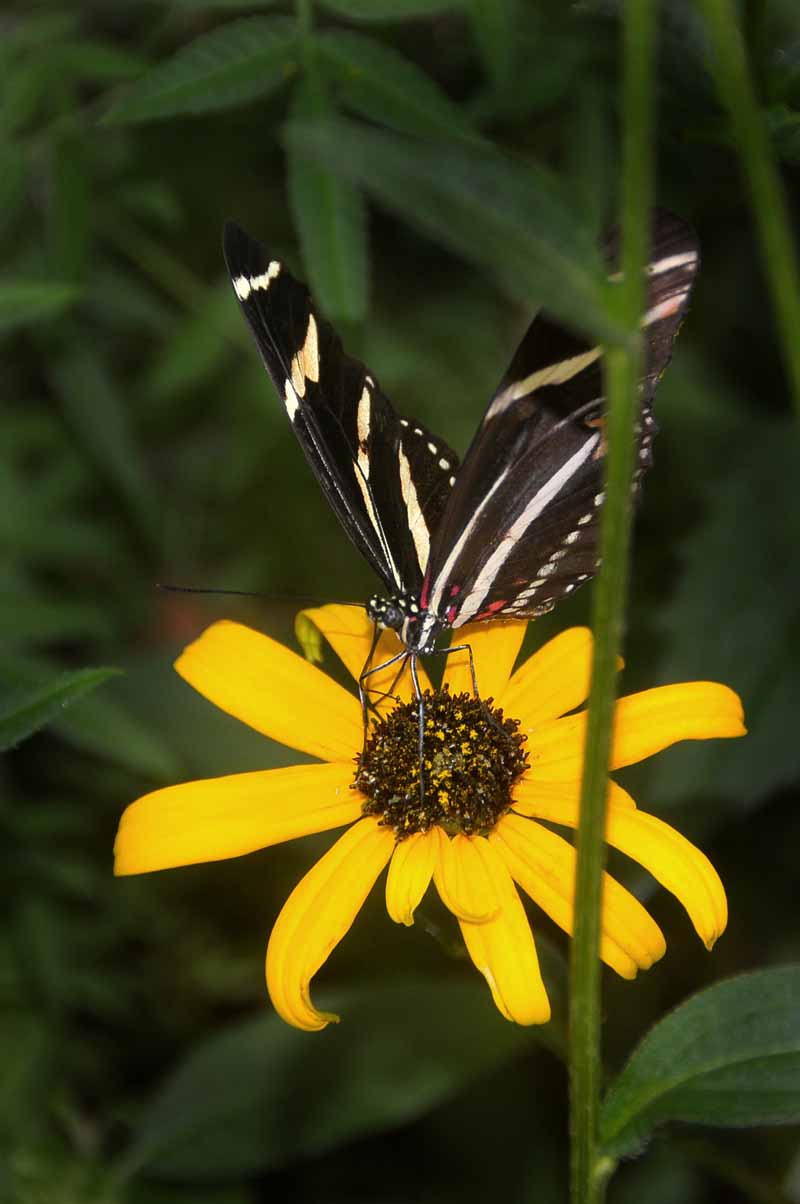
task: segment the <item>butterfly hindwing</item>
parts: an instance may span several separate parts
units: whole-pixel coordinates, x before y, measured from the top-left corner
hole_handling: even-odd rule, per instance
[[[598,513],[603,500],[604,412],[602,350],[544,316],[534,319],[498,387],[467,454],[434,540],[421,601],[452,626],[497,615],[529,616],[543,613],[597,570]],[[653,216],[644,325],[645,365],[640,385],[641,406],[638,420],[636,482],[650,463],[654,424],[650,408],[655,387],[668,362],[700,258],[692,230],[671,214],[657,210]],[[618,267],[618,237],[612,233],[606,247],[610,272]]]
[[[364,364],[346,354],[333,327],[318,312],[306,288],[234,223],[225,225],[224,251],[233,286],[265,364],[304,452],[328,500],[351,539],[392,593],[418,592],[426,568],[431,535],[438,524],[452,486],[457,462],[454,452],[417,422],[399,417]]]

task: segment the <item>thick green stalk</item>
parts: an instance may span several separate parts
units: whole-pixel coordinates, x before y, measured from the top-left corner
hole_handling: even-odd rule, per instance
[[[783,352],[797,410],[800,415],[800,285],[796,254],[786,202],[778,170],[772,156],[765,123],[749,73],[745,47],[732,0],[700,0],[713,49],[712,68],[722,100],[727,107],[748,178],[757,226],[783,343]]]
[[[626,0],[623,29],[623,112],[622,277],[613,297],[629,336],[626,343],[606,350],[605,364],[608,405],[608,444],[606,490],[601,539],[602,567],[594,592],[593,617],[595,644],[582,786],[575,899],[575,927],[571,963],[570,1020],[571,1191],[572,1204],[596,1204],[602,1197],[605,1180],[613,1167],[598,1161],[597,1128],[601,1071],[600,1044],[600,897],[604,855],[605,799],[615,696],[616,663],[621,641],[627,584],[631,520],[631,482],[634,463],[634,425],[637,413],[641,344],[639,325],[644,301],[643,266],[647,251],[651,186],[652,92],[655,25],[653,0]]]

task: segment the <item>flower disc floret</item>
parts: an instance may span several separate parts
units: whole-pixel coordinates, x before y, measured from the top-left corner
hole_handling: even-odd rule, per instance
[[[391,827],[400,839],[439,826],[448,834],[487,835],[512,804],[511,787],[526,769],[525,736],[519,732],[519,722],[492,705],[493,699],[482,700],[463,693],[451,695],[447,687],[437,691],[427,690],[423,696],[424,720],[422,758],[419,747],[419,712],[416,700],[401,704],[376,722],[358,760],[354,785],[365,797],[363,814],[378,817],[380,824]],[[424,785],[420,791],[420,766]]]

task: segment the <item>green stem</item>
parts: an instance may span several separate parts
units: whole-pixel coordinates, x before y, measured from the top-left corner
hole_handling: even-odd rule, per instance
[[[313,31],[313,13],[311,0],[296,0],[296,8],[304,74],[304,87],[302,91],[305,102],[305,116],[312,116],[322,119],[327,113],[325,82],[318,67]]]
[[[767,131],[750,76],[744,43],[732,0],[700,0],[711,40],[714,57],[712,66],[721,98],[727,107],[749,182],[757,226],[782,338],[784,356],[796,407],[800,416],[800,340],[796,337],[800,326],[800,283],[788,212],[779,174],[771,153]]]
[[[313,22],[312,5],[311,0],[296,0],[296,11],[300,36],[305,48],[309,44],[312,34]]]
[[[640,319],[644,301],[643,266],[647,251],[650,205],[655,19],[654,0],[625,0],[623,34],[623,168],[621,281],[615,288],[618,316],[630,334],[625,344],[607,349],[605,360],[608,403],[608,447],[605,500],[601,538],[602,567],[594,593],[593,614],[595,645],[582,785],[575,898],[575,925],[571,962],[570,1021],[571,1193],[572,1204],[599,1204],[612,1167],[598,1158],[597,1131],[601,1070],[600,1047],[600,898],[604,856],[605,798],[611,740],[617,660],[624,618],[631,522],[631,482],[634,465],[634,427],[637,413],[641,352]]]

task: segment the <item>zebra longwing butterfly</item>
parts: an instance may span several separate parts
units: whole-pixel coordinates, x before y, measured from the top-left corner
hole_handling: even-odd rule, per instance
[[[420,423],[398,415],[371,372],[345,353],[333,327],[319,314],[306,288],[235,224],[225,227],[224,252],[233,287],[304,453],[344,529],[383,582],[388,597],[371,597],[366,611],[380,626],[396,629],[414,668],[417,655],[431,652],[440,633],[474,620],[542,615],[594,574],[597,569],[599,512],[603,500],[604,412],[602,349],[544,315],[534,318],[492,399],[460,468],[454,452]],[[650,463],[654,423],[650,407],[655,388],[669,360],[699,262],[697,240],[684,222],[663,210],[653,214],[644,318],[645,362],[640,392],[635,486]],[[616,271],[619,251],[616,233],[605,243],[609,271]]]

